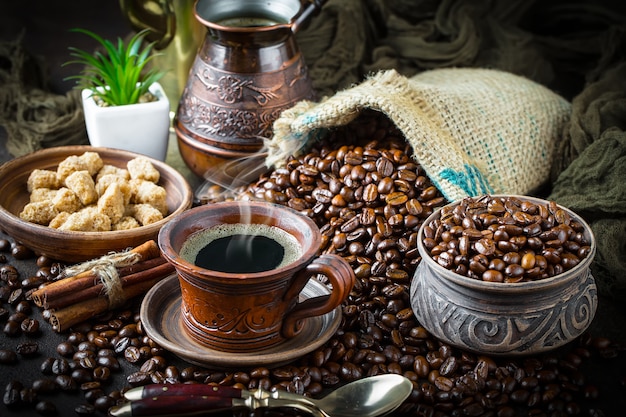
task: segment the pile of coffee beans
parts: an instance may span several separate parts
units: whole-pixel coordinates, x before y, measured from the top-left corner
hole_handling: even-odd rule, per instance
[[[429,180],[421,166],[410,157],[410,149],[394,126],[385,119],[371,119],[352,126],[356,129],[340,129],[332,132],[327,142],[302,157],[289,159],[284,168],[279,168],[237,194],[238,198],[258,199],[286,205],[312,218],[320,228],[323,241],[321,251],[340,255],[350,263],[357,275],[359,290],[365,295],[384,290],[393,294],[405,290],[420,258],[417,249],[417,231],[426,217],[447,202]],[[370,139],[363,143],[362,138]]]
[[[621,354],[623,347],[605,338],[582,337],[568,347],[549,354],[524,358],[499,358],[465,352],[441,342],[428,333],[415,318],[410,305],[409,289],[414,270],[421,259],[417,250],[417,230],[429,214],[447,203],[411,156],[411,152],[394,126],[386,118],[367,112],[348,126],[331,131],[326,140],[300,156],[291,158],[284,167],[269,172],[253,184],[229,194],[214,188],[204,201],[209,202],[227,198],[258,199],[283,204],[305,213],[317,223],[325,236],[322,251],[343,256],[354,269],[358,282],[344,305],[340,329],[324,345],[289,365],[235,370],[215,370],[185,363],[161,348],[145,335],[138,311],[140,300],[84,323],[59,336],[62,340],[48,357],[30,356],[28,361],[39,361],[41,377],[31,380],[4,381],[3,405],[12,410],[33,409],[43,415],[57,415],[55,399],[66,392],[76,398],[76,415],[105,415],[110,407],[120,402],[126,389],[153,383],[187,383],[216,384],[248,389],[284,390],[316,398],[343,384],[367,376],[388,373],[402,374],[413,382],[413,392],[396,414],[423,417],[456,416],[564,416],[587,415],[589,401],[597,411],[601,408],[599,390],[585,378],[584,364],[592,355],[608,360]],[[19,324],[19,336],[40,344],[46,341],[34,335],[52,331],[44,324],[30,337],[21,326],[36,310],[25,309],[34,280],[27,282],[7,261],[0,285],[2,307],[7,311],[0,316],[3,326],[12,320]],[[0,366],[21,366],[29,348],[0,350]],[[58,274],[60,266],[41,258],[38,275],[46,282]],[[276,411],[271,414],[293,416],[293,412]],[[15,337],[8,328],[3,337]],[[22,309],[22,316],[8,320]]]
[[[571,217],[569,213],[552,201],[543,203],[511,196],[484,196],[475,198],[466,198],[457,204],[442,208],[439,218],[424,226],[423,245],[438,264],[459,274],[484,281],[513,283],[537,280],[555,276],[573,268],[591,253],[590,238],[581,222]]]

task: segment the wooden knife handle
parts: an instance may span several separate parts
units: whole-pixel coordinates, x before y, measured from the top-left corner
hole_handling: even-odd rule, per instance
[[[142,398],[147,398],[165,396],[205,396],[229,398],[242,398],[242,391],[243,390],[227,386],[221,386],[201,384],[151,384],[143,387],[142,394]]]
[[[133,417],[150,416],[173,416],[200,414],[228,410],[233,408],[233,399],[227,397],[205,396],[190,396],[186,397],[174,396],[156,396],[158,397],[147,398],[131,402],[131,414]]]

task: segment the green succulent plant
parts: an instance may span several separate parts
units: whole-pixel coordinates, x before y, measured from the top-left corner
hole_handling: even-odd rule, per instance
[[[69,47],[70,55],[76,59],[67,62],[62,65],[75,64],[82,64],[84,68],[81,73],[65,78],[76,80],[78,88],[91,90],[93,96],[97,96],[106,106],[117,106],[138,103],[141,97],[148,93],[150,85],[157,81],[163,76],[164,72],[147,65],[154,56],[151,53],[154,47],[154,43],[149,43],[142,49],[143,40],[147,34],[147,30],[137,32],[126,44],[119,36],[116,44],[86,29],[77,28],[72,30],[89,36],[94,39],[103,47],[103,51],[88,52],[74,47]]]

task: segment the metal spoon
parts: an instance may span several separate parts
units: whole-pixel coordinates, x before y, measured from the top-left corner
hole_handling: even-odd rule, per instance
[[[213,411],[221,411],[241,408],[253,410],[261,408],[294,408],[308,413],[316,417],[373,417],[388,414],[401,405],[411,393],[413,387],[411,381],[401,375],[388,374],[365,378],[352,382],[339,388],[323,398],[318,400],[283,391],[271,392],[259,389],[249,391],[228,387],[211,386],[202,384],[177,384],[151,385],[130,390],[124,395],[130,402],[110,409],[109,414],[114,417],[149,416],[187,416],[201,414]]]
[[[334,417],[351,417],[355,416],[366,417],[373,417],[388,414],[400,406],[411,393],[413,386],[409,379],[399,375],[387,374],[358,380],[339,388],[320,400],[310,400],[317,407],[327,415]]]

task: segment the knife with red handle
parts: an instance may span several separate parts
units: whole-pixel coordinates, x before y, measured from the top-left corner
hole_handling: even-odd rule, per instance
[[[231,398],[241,398],[243,391],[240,389],[228,386],[224,386],[200,384],[151,384],[131,389],[123,393],[126,400],[137,400],[161,396],[207,396]]]
[[[113,417],[130,417],[153,416],[165,417],[166,416],[190,416],[212,412],[249,408],[245,401],[240,398],[235,398],[211,396],[190,396],[184,397],[173,395],[167,395],[130,401],[119,406],[114,407],[109,410],[109,415]]]
[[[197,384],[154,384],[131,389],[124,394],[125,398],[130,401],[120,405],[112,407],[109,411],[109,415],[113,417],[131,417],[154,416],[162,417],[171,416],[190,416],[228,410],[243,409],[254,410],[264,408],[296,408],[319,417],[328,417],[311,400],[299,395],[281,391],[271,392],[260,389],[249,391],[232,387]]]

